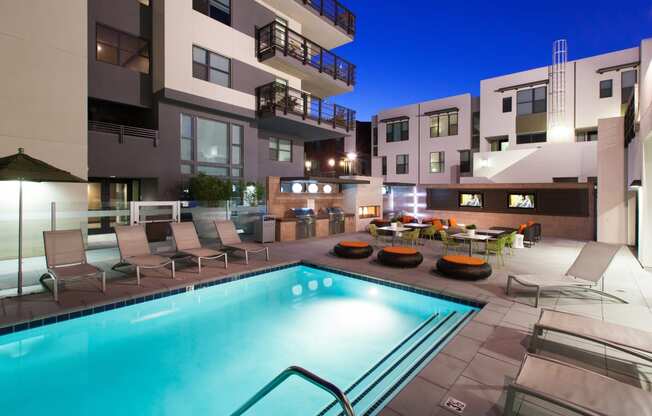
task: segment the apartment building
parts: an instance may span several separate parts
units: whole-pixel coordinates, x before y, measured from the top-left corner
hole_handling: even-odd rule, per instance
[[[385,206],[391,211],[406,211],[423,216],[457,216],[481,226],[510,226],[531,220],[542,222],[546,235],[634,244],[639,241],[641,219],[637,209],[640,192],[635,190],[640,182],[643,153],[637,144],[641,100],[645,99],[639,92],[644,82],[640,72],[650,40],[644,40],[640,46],[604,54],[482,80],[477,106],[451,105],[458,113],[454,119],[468,127],[468,118],[462,122],[465,113],[470,113],[471,129],[463,134],[461,127],[452,127],[448,115],[448,135],[443,140],[431,131],[441,131],[441,119],[433,116],[432,102],[438,108],[446,107],[445,103],[465,96],[451,97],[379,112],[373,119],[372,148],[372,168],[374,175],[381,175],[388,186]],[[527,195],[537,201],[528,209],[511,206],[509,198]],[[473,195],[482,201],[480,206],[464,206],[463,195]]]
[[[459,183],[461,176],[471,174],[472,151],[477,148],[477,134],[474,141],[474,119],[477,128],[479,105],[479,99],[468,94],[433,100],[381,111],[372,118],[372,176],[383,176],[387,183],[399,183],[421,185]]]
[[[355,33],[355,16],[337,0],[306,1],[284,0],[90,0],[88,4],[88,147],[89,207],[95,207],[127,202],[133,199],[179,199],[189,176],[201,173],[238,181],[263,181],[268,176],[298,176],[304,174],[304,142],[343,137],[347,143],[354,143],[355,112],[333,102],[329,97],[353,90],[356,79],[355,65],[330,50],[353,40]]]

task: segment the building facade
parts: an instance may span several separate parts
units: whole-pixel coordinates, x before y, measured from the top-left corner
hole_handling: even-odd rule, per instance
[[[267,176],[296,176],[304,173],[304,142],[354,136],[356,112],[331,102],[331,96],[351,91],[355,83],[355,66],[329,50],[353,40],[355,31],[355,16],[337,0],[324,1],[324,10],[317,10],[309,3],[295,1],[231,0],[90,0],[88,8],[88,144],[89,208],[126,204],[129,200],[178,199],[183,196],[184,185],[192,175],[203,173],[238,182],[263,182]]]

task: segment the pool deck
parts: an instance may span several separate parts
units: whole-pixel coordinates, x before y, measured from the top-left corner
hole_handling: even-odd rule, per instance
[[[100,293],[96,284],[88,279],[68,284],[60,293],[60,303],[55,303],[47,292],[16,298],[0,299],[0,327],[131,298],[157,293],[285,263],[302,260],[406,284],[440,293],[486,302],[486,306],[450,342],[379,414],[385,416],[449,416],[457,414],[440,406],[450,396],[467,404],[463,415],[502,415],[506,393],[505,387],[515,376],[540,310],[532,307],[533,298],[528,291],[518,292],[517,297],[509,298],[503,294],[508,273],[563,273],[576,257],[583,243],[569,240],[545,239],[532,248],[516,250],[513,256],[506,256],[506,267],[496,267],[493,260],[494,272],[490,278],[480,282],[462,282],[441,277],[431,271],[437,258],[441,255],[441,242],[431,242],[419,247],[426,260],[416,269],[393,269],[377,264],[374,255],[368,259],[352,260],[337,258],[329,253],[335,242],[345,239],[371,240],[367,234],[358,233],[327,238],[270,244],[272,261],[266,262],[262,256],[253,256],[248,267],[238,258],[231,258],[227,271],[220,262],[204,268],[201,275],[196,274],[196,266],[179,264],[175,281],[169,278],[169,272],[153,270],[143,272],[142,287],[135,286],[135,275],[108,279],[106,294]],[[606,274],[605,290],[627,300],[629,304],[622,304],[591,294],[563,296],[553,293],[542,295],[540,307],[570,312],[649,330],[652,316],[652,274],[642,269],[628,249],[622,248]],[[638,362],[624,361],[621,355],[603,347],[566,337],[547,335],[543,348],[544,355],[558,356],[625,382],[651,390],[652,368]],[[516,401],[521,415],[560,415],[565,413],[530,397]]]

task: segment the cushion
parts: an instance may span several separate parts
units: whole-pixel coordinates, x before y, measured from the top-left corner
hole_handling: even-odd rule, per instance
[[[343,241],[339,242],[339,245],[343,247],[357,248],[361,248],[369,246],[369,244],[365,242],[357,241]]]
[[[444,228],[442,223],[441,220],[437,219],[433,219],[435,220],[432,220],[432,224],[435,228],[438,231],[443,229]]]
[[[449,221],[449,225],[452,229],[453,228],[457,227],[458,224],[456,218],[454,217],[450,217]]]
[[[442,258],[450,263],[471,266],[480,266],[486,263],[483,259],[476,257],[472,257],[460,255],[449,255]]]
[[[527,227],[527,225],[525,224],[521,224],[518,229],[518,234],[523,234],[525,230]]]
[[[413,248],[407,247],[395,246],[391,246],[393,247],[386,247],[382,250],[388,253],[400,255],[413,255],[417,253],[417,250]]]

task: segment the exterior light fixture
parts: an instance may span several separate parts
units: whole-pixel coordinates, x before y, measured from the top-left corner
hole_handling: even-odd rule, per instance
[[[641,188],[642,187],[642,183],[640,179],[635,179],[630,183],[629,188],[631,190],[637,190]]]
[[[305,161],[305,168],[308,170],[310,170],[312,166],[312,162],[310,160],[306,160],[308,161]]]
[[[311,193],[317,193],[318,191],[318,185],[313,183],[308,185],[308,192]]]
[[[332,186],[328,184],[325,184],[323,187],[323,192],[326,193],[331,193],[332,191]]]
[[[340,167],[344,167],[346,163],[345,160],[340,160],[340,164],[339,162]]]
[[[328,165],[331,167],[334,167],[335,165],[335,160],[332,158],[331,157],[328,161]]]
[[[347,158],[349,161],[353,161],[357,159],[357,154],[354,152],[351,152],[347,153]]]
[[[303,191],[303,187],[301,183],[294,183],[291,188],[293,193],[300,193]]]

